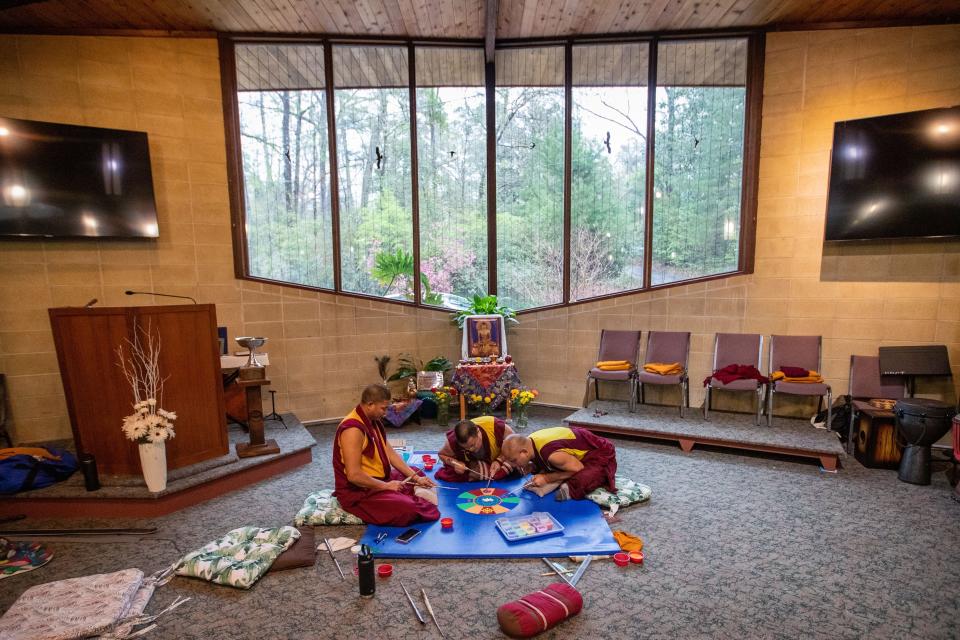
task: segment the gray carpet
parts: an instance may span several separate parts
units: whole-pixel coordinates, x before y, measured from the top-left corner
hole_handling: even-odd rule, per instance
[[[685,455],[675,445],[615,438],[621,472],[654,488],[651,502],[624,510],[620,527],[645,539],[647,560],[642,567],[617,568],[609,561],[595,561],[579,583],[586,602],[582,614],[541,638],[956,638],[959,631],[960,505],[952,500],[944,464],[938,464],[932,487],[918,487],[897,481],[895,471],[869,470],[850,459],[838,475],[822,474],[816,463],[699,449]],[[540,560],[445,561],[425,560],[396,561],[394,577],[378,581],[374,600],[359,599],[355,580],[341,581],[327,555],[319,555],[316,567],[269,574],[248,592],[178,577],[157,592],[148,610],[153,612],[182,594],[193,599],[162,620],[148,638],[439,638],[436,628],[417,624],[399,588],[398,577],[411,587],[426,587],[448,638],[501,638],[494,615],[498,605],[548,584]],[[151,572],[232,528],[249,524],[269,526],[289,523],[307,493],[333,483],[328,466],[332,427],[311,427],[318,442],[311,465],[167,517],[129,521],[27,520],[18,526],[159,526],[158,539],[124,544],[52,543],[57,558],[40,570],[0,581],[0,611],[5,610],[25,588],[41,582],[135,566]],[[426,424],[390,432],[391,437],[404,437],[419,447],[440,447],[442,430]],[[569,413],[540,409],[531,419],[532,426],[555,425]],[[360,537],[362,527],[318,528],[319,535]]]

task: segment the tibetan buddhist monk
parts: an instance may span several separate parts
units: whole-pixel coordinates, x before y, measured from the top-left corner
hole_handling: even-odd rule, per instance
[[[503,420],[490,416],[484,416],[461,421],[454,428],[446,433],[446,442],[437,455],[443,463],[443,467],[436,472],[435,476],[438,480],[453,482],[474,482],[502,478],[510,474],[513,468],[501,455],[502,440],[514,432]]]
[[[391,398],[390,392],[384,385],[374,384],[364,388],[359,404],[339,425],[333,442],[333,466],[335,478],[335,495],[344,510],[371,524],[394,526],[405,526],[415,522],[437,520],[439,516],[434,481],[409,468],[393,448],[388,445],[381,420],[385,414]]]
[[[585,429],[574,427],[552,427],[533,432],[528,435],[514,434],[504,438],[502,450],[503,457],[516,467],[526,469],[530,465],[535,473],[528,488],[542,496],[555,489],[556,500],[581,499],[595,489],[602,486],[615,493],[616,453],[612,442]]]

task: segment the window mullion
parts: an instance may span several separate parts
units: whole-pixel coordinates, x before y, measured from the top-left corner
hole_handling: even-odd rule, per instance
[[[330,184],[329,188],[331,201],[331,225],[333,245],[332,251],[333,263],[334,291],[342,292],[341,267],[340,219],[339,210],[339,170],[337,156],[337,144],[334,107],[334,81],[332,47],[329,41],[324,41],[323,46],[325,77],[326,110],[328,133],[328,149],[330,165],[329,178]]]
[[[412,43],[408,45],[409,112],[410,120],[411,201],[413,270],[413,301],[416,306],[421,306],[423,300],[421,290],[420,263],[420,234],[419,211],[419,175],[416,83],[415,48]]]
[[[658,47],[658,38],[653,38],[650,42],[650,48],[648,56],[648,78],[646,136],[646,168],[644,200],[645,204],[644,227],[644,260],[643,289],[651,288],[652,278],[653,234],[654,178],[654,165],[655,143],[654,138],[656,111],[656,95]]]
[[[562,304],[568,304],[571,299],[570,289],[571,281],[571,214],[572,180],[572,85],[573,63],[572,44],[569,40],[564,47],[564,140],[563,163],[563,246],[562,295]]]

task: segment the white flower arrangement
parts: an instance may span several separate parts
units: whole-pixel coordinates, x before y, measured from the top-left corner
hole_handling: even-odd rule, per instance
[[[145,345],[136,333],[133,341],[127,340],[131,353],[129,358],[125,358],[123,344],[117,348],[119,364],[132,389],[134,398],[134,413],[123,418],[122,429],[127,438],[141,444],[163,442],[176,436],[173,424],[177,417],[176,413],[165,410],[158,405],[162,396],[164,378],[159,376],[159,362],[160,340],[149,332],[149,325],[147,330],[139,329],[145,338]]]

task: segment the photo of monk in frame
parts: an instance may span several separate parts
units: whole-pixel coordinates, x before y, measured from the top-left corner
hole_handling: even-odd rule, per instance
[[[502,355],[501,323],[499,318],[467,318],[466,323],[468,353],[470,357],[498,357]]]

